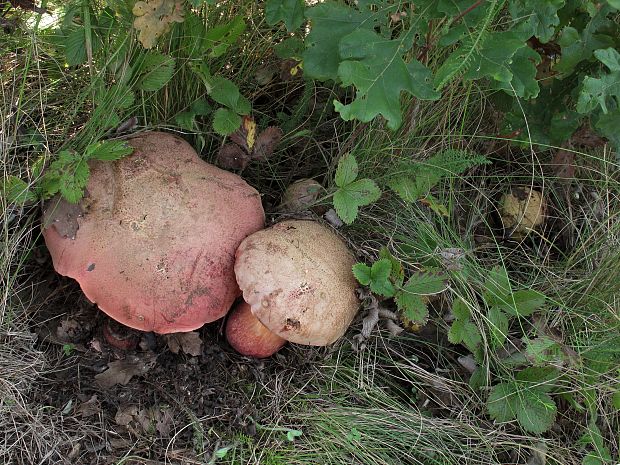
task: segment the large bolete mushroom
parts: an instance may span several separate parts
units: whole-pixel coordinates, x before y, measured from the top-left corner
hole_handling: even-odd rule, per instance
[[[357,284],[351,270],[355,260],[344,242],[328,228],[316,222],[301,220],[287,220],[248,236],[237,249],[235,265],[236,278],[251,312],[244,311],[243,318],[231,314],[227,336],[232,346],[245,355],[258,356],[269,356],[279,348],[278,341],[282,339],[295,343],[319,346],[331,344],[343,335],[357,311],[359,304],[355,291]],[[265,327],[274,336],[270,341],[265,335]],[[243,330],[239,322],[242,318],[245,322]],[[268,346],[276,349],[263,350]],[[234,331],[229,328],[234,324]]]
[[[78,281],[85,295],[111,317],[132,328],[160,333],[190,331],[224,316],[240,293],[234,275],[234,258],[237,247],[246,236],[264,227],[264,214],[259,193],[238,176],[215,167],[201,160],[191,146],[179,137],[162,132],[150,132],[131,138],[128,142],[135,149],[133,154],[116,162],[92,162],[86,197],[81,202],[82,215],[75,220],[79,227],[74,238],[60,222],[47,225],[43,233],[57,271]],[[54,212],[47,211],[45,216],[54,218]],[[47,210],[59,204],[53,202]]]

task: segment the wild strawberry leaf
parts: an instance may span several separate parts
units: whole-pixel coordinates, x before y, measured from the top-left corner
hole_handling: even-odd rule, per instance
[[[513,383],[501,383],[492,387],[487,402],[487,407],[490,417],[500,422],[506,422],[515,419],[519,401],[517,394],[517,386]]]
[[[352,268],[353,274],[357,280],[361,285],[367,286],[370,284],[372,277],[371,271],[371,267],[363,263],[356,263]]]
[[[350,154],[346,154],[339,161],[336,172],[335,177],[335,182],[337,186],[341,188],[355,181],[358,175],[358,165],[356,160],[354,156]]]
[[[452,324],[448,333],[448,340],[453,344],[458,344],[463,343],[472,353],[482,341],[480,331],[476,325],[468,319],[460,320],[462,319],[457,319]]]
[[[137,86],[138,89],[146,91],[156,91],[162,88],[173,77],[175,66],[175,59],[169,56],[154,52],[148,52],[145,56],[140,68],[141,74]]]
[[[516,415],[518,422],[525,431],[536,434],[542,433],[550,429],[553,425],[557,412],[557,406],[551,397],[546,393],[538,389],[524,389],[518,393],[518,401]]]
[[[88,146],[85,153],[85,159],[93,159],[105,161],[114,161],[131,154],[133,150],[126,142],[118,140],[114,140],[110,141],[102,141]]]
[[[397,306],[404,317],[412,323],[420,324],[424,324],[428,317],[428,309],[426,304],[420,295],[407,292],[408,291],[401,290],[396,293],[395,300]]]
[[[344,86],[354,85],[356,89],[355,101],[345,105],[337,101],[334,102],[336,109],[345,121],[356,119],[366,123],[381,114],[388,122],[388,127],[394,131],[402,124],[401,93],[406,92],[420,99],[433,100],[439,98],[439,93],[432,88],[431,71],[418,61],[413,59],[406,63],[403,58],[414,37],[413,28],[396,40],[387,40],[372,30],[358,29],[342,39],[339,47],[340,55],[343,59],[338,68],[338,75]]]
[[[340,188],[334,193],[333,202],[336,212],[345,224],[351,224],[357,216],[359,207],[368,205],[379,199],[381,192],[373,180],[367,179],[361,179]]]
[[[491,307],[488,312],[487,316],[487,320],[490,336],[490,344],[494,349],[502,346],[507,338],[509,326],[509,320],[505,313],[501,311],[498,307]]]
[[[390,280],[391,270],[391,262],[387,259],[380,259],[373,263],[370,272],[370,283],[369,283],[371,291],[385,297],[392,297],[395,291],[394,287]]]

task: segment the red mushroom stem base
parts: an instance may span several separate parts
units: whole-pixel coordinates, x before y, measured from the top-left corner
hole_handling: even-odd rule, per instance
[[[285,345],[286,340],[272,332],[257,319],[252,312],[249,304],[242,302],[231,311],[226,324],[226,337],[230,345],[238,352],[243,355],[258,358],[265,358],[272,355]]]

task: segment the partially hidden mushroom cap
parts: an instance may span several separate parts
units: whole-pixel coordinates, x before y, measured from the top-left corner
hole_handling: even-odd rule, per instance
[[[245,301],[251,306],[252,313],[271,331],[290,342],[319,346],[333,343],[343,335],[357,312],[359,304],[355,291],[357,284],[351,270],[355,260],[345,243],[329,228],[313,221],[297,220],[288,220],[248,236],[236,251],[235,273]]]
[[[234,275],[234,254],[238,246],[246,236],[264,227],[264,214],[259,193],[238,176],[215,167],[201,160],[191,146],[181,138],[166,133],[150,132],[131,138],[128,143],[134,148],[134,154],[114,162],[92,162],[86,197],[80,203],[82,213],[77,219],[78,229],[57,227],[53,223],[44,229],[43,234],[57,271],[78,281],[86,296],[113,319],[133,328],[160,333],[190,331],[224,316],[240,293]]]
[[[515,228],[515,233],[525,235],[544,222],[546,213],[546,202],[541,192],[527,187],[515,187],[508,193],[504,195],[501,201],[501,211],[502,221],[505,228]]]
[[[252,314],[250,305],[245,302],[241,302],[232,309],[227,319],[225,331],[226,337],[230,345],[238,352],[244,355],[257,358],[265,358],[271,356],[285,345],[286,340],[273,333],[266,327]]]

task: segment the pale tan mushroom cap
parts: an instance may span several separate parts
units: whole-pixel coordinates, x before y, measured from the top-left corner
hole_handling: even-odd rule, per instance
[[[162,333],[190,331],[224,316],[240,292],[234,276],[234,253],[243,238],[264,227],[264,214],[258,192],[236,175],[222,170],[202,161],[187,142],[171,134],[152,132],[133,137],[129,142],[135,150],[133,154],[116,162],[96,162],[91,165],[91,176],[87,187],[88,195],[82,202],[83,212],[75,238],[63,237],[53,225],[43,231],[56,271],[78,280],[85,295],[111,317],[126,325],[137,329]]]
[[[290,342],[319,346],[331,344],[343,335],[357,312],[359,304],[355,291],[357,284],[351,270],[355,260],[345,243],[330,229],[316,222],[300,220],[288,220],[248,236],[237,249],[235,267],[236,278],[245,300],[251,307],[253,314],[271,331]]]
[[[526,234],[544,222],[546,213],[546,202],[541,192],[531,189],[527,187],[513,189],[513,192],[504,195],[501,201],[501,214],[504,227],[509,228],[515,228],[516,233]]]

